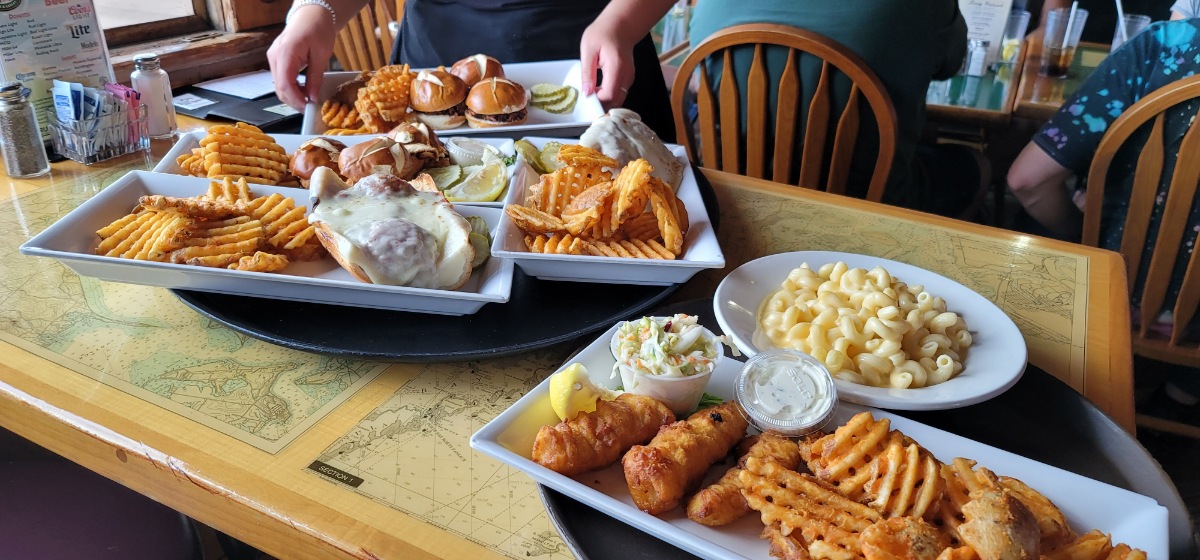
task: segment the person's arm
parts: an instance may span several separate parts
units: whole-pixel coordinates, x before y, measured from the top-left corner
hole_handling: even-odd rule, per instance
[[[308,4],[294,9],[286,26],[267,51],[267,56],[276,92],[280,100],[297,110],[303,110],[305,103],[318,97],[324,73],[327,69],[337,31],[347,23],[367,4],[367,0],[326,0],[332,12],[320,5]],[[303,90],[298,82],[299,72],[307,68],[305,85]]]
[[[1197,13],[1200,13],[1200,0],[1177,0],[1170,8],[1170,20],[1190,19],[1196,17]]]
[[[656,23],[662,19],[675,2],[671,0],[612,0],[598,17],[583,33],[580,44],[583,94],[588,95],[594,93],[606,108],[621,106],[634,79],[633,49],[637,42],[647,35]],[[603,72],[602,83],[597,87],[597,71]]]
[[[1060,164],[1035,143],[1029,142],[1011,166],[1007,179],[1010,189],[1028,213],[1041,224],[1063,238],[1074,239],[1079,236],[1082,224],[1082,214],[1073,202],[1064,182],[1072,172]]]

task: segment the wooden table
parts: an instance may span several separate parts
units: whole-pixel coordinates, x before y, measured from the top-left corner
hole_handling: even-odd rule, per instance
[[[1085,81],[1109,52],[1109,44],[1081,43],[1066,78],[1057,78],[1040,75],[1041,46],[1040,35],[1036,35],[1026,41],[1027,62],[1020,73],[1013,115],[1042,122],[1049,120],[1069,96]]]
[[[189,310],[167,290],[80,278],[56,262],[18,255],[17,246],[129,169],[152,168],[156,157],[129,156],[87,168],[67,162],[55,165],[51,177],[29,180],[0,180],[9,194],[0,205],[5,265],[0,272],[0,425],[103,475],[278,557],[289,558],[567,558],[570,553],[549,521],[531,479],[470,451],[467,437],[566,361],[576,343],[488,361],[438,364],[379,364],[333,359],[280,348],[234,332]],[[720,235],[730,269],[760,254],[801,249],[870,253],[923,266],[971,286],[1009,312],[1026,336],[1032,362],[1071,384],[1132,433],[1133,415],[1130,346],[1124,268],[1118,254],[712,171],[705,171],[721,203]],[[725,271],[707,271],[679,291],[679,299],[710,294]],[[169,146],[155,142],[157,158]]]
[[[932,82],[927,92],[926,116],[929,121],[940,124],[953,124],[963,126],[990,127],[1007,125],[1011,119],[1017,88],[1013,77],[1019,76],[1026,63],[1025,49],[1021,48],[1013,64],[1001,65],[994,69],[988,69],[983,76],[957,75],[948,80]]]

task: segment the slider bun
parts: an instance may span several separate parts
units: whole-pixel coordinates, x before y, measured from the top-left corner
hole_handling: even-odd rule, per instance
[[[469,87],[485,79],[496,77],[505,77],[502,65],[496,58],[482,54],[477,54],[459,60],[451,67],[450,72],[464,81]]]
[[[409,179],[415,176],[423,166],[423,162],[409,153],[404,146],[385,136],[381,136],[373,140],[369,140],[349,147],[341,151],[337,161],[340,173],[348,182],[353,183],[366,176],[378,173],[395,175],[403,179]]]
[[[336,89],[332,99],[341,104],[350,107],[354,107],[358,94],[358,90],[366,85],[373,76],[373,71],[363,71],[357,76],[341,84]]]
[[[416,112],[415,116],[418,121],[426,125],[433,130],[445,130],[457,128],[463,125],[466,121],[466,117],[462,115],[455,115],[439,113],[434,114]]]
[[[346,149],[345,144],[332,138],[319,137],[303,142],[291,156],[290,165],[290,172],[303,181],[307,181],[318,167],[327,167],[340,174],[338,160],[341,151]]]
[[[469,89],[463,80],[443,69],[421,71],[412,81],[410,87],[410,105],[415,111],[424,112],[432,112],[443,111],[462,103]]]
[[[341,235],[328,226],[325,222],[317,221],[312,224],[315,235],[320,243],[342,268],[349,272],[353,277],[361,282],[371,284],[371,280],[362,267],[349,261],[346,256],[341,253],[339,246],[339,240],[343,238]]]
[[[494,78],[481,81],[471,88],[466,100],[467,107],[473,112],[483,115],[496,115],[513,113],[525,108],[528,101],[525,88],[517,83],[501,78]]]

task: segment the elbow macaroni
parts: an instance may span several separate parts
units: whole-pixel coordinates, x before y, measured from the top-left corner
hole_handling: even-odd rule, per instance
[[[844,261],[825,265],[815,272],[805,263],[791,271],[778,290],[768,296],[759,313],[758,322],[760,329],[775,346],[803,351],[822,361],[835,378],[876,387],[917,388],[944,382],[961,372],[967,349],[974,341],[962,317],[946,309],[945,300],[927,293],[921,285],[908,285],[893,277],[881,266],[870,270],[850,268]]]

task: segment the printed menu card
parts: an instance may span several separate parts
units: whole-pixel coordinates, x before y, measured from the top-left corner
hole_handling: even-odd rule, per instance
[[[30,89],[30,100],[36,109],[43,138],[46,138],[47,110],[54,106],[50,90],[54,79],[80,83],[87,86],[100,87],[106,82],[115,81],[104,38],[92,0],[0,0],[0,80],[19,80],[23,86]]]
[[[966,22],[968,31],[968,40],[976,39],[989,42],[987,56],[985,62],[989,64],[998,59],[1004,32],[1012,5],[1012,0],[959,0],[959,8]]]

